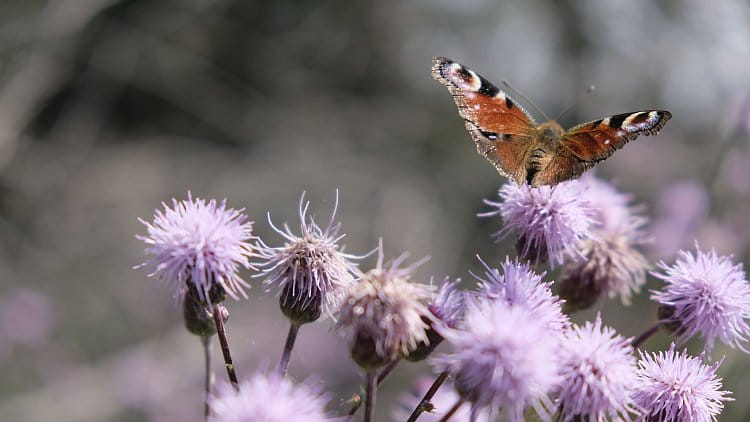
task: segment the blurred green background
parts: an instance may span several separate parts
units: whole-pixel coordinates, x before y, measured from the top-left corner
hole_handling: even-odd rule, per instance
[[[652,219],[650,261],[671,260],[678,247],[691,247],[694,239],[747,262],[750,207],[750,4],[746,1],[539,1],[498,2],[485,0],[345,1],[159,0],[5,0],[0,3],[0,368],[0,419],[4,421],[198,421],[201,415],[202,361],[199,341],[183,330],[178,307],[164,286],[131,267],[143,261],[143,244],[133,237],[145,230],[136,217],[149,219],[161,201],[193,195],[228,199],[232,207],[244,207],[256,223],[256,233],[271,245],[282,242],[264,220],[268,210],[276,220],[295,223],[297,198],[305,189],[317,214],[328,215],[336,188],[341,192],[340,214],[348,252],[368,252],[382,235],[387,257],[409,250],[414,258],[433,257],[417,274],[422,281],[447,275],[464,278],[466,287],[474,286],[466,270],[477,268],[476,253],[493,262],[512,252],[512,239],[498,246],[489,236],[501,222],[474,217],[504,180],[476,151],[445,89],[430,78],[431,56],[452,56],[495,82],[507,79],[552,116],[577,100],[577,107],[560,121],[565,127],[613,114],[651,108],[669,109],[675,116],[658,137],[641,137],[597,168],[597,173],[632,194]],[[257,282],[250,300],[230,303],[229,336],[240,376],[277,361],[288,326],[273,298]],[[291,375],[298,379],[317,373],[337,410],[358,387],[361,377],[325,321],[303,328],[291,364]],[[750,356],[719,346],[712,357],[727,356],[719,372],[734,398],[719,420],[750,420]],[[597,311],[624,335],[634,337],[655,321],[655,308],[645,291],[628,308],[613,300],[575,317],[590,320]],[[386,421],[427,365],[402,365],[379,394],[377,420]],[[659,333],[646,347],[663,350],[670,339]],[[584,90],[593,83],[598,91],[584,98]],[[647,288],[660,286],[651,278]]]

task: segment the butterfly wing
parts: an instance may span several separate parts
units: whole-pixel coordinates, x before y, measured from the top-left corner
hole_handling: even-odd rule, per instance
[[[562,145],[576,157],[583,161],[596,163],[607,158],[627,143],[641,135],[656,135],[672,116],[670,112],[662,110],[652,110],[621,114],[579,125],[567,131],[563,138]]]
[[[435,57],[433,61],[432,76],[448,88],[458,108],[458,111],[477,146],[478,152],[486,157],[497,169],[501,174],[514,180],[518,183],[523,183],[526,173],[525,162],[532,144],[536,123],[529,114],[502,91],[478,74],[457,62],[443,57]]]
[[[616,115],[579,125],[570,129],[564,134],[558,151],[552,157],[542,173],[535,175],[534,186],[547,185],[553,185],[580,176],[584,171],[613,154],[618,149],[622,148],[625,144],[641,135],[656,135],[671,117],[671,113],[663,110],[651,110]]]

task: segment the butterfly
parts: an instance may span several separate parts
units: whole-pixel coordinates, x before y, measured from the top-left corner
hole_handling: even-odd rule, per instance
[[[607,158],[627,143],[641,135],[656,135],[672,115],[666,110],[650,110],[619,114],[578,125],[566,131],[554,119],[538,125],[531,115],[502,91],[478,74],[459,63],[444,57],[434,57],[433,61],[432,76],[448,88],[458,108],[459,113],[477,146],[477,151],[488,159],[496,168],[500,174],[520,184],[526,183],[533,187],[555,184],[578,177],[586,170]]]

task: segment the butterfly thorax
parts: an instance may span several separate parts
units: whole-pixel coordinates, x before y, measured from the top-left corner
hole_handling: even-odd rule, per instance
[[[565,130],[556,121],[550,120],[540,125],[536,128],[538,135],[538,139],[546,146],[553,146],[562,140]]]

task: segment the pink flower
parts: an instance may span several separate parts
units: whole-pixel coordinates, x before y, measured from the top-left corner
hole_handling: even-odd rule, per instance
[[[136,238],[145,242],[147,246],[144,252],[151,257],[138,267],[147,267],[152,270],[148,275],[164,280],[171,284],[176,296],[182,296],[187,290],[188,283],[192,284],[201,301],[211,301],[209,294],[213,286],[237,300],[240,296],[247,297],[244,288],[250,287],[238,274],[239,267],[252,268],[248,259],[252,254],[252,246],[248,241],[252,239],[252,222],[248,221],[243,209],[237,210],[226,207],[226,199],[219,204],[215,200],[207,201],[193,197],[188,192],[188,199],[182,201],[172,200],[172,208],[163,203],[164,210],[156,210],[152,223],[139,219],[147,228],[147,235],[137,235]]]

